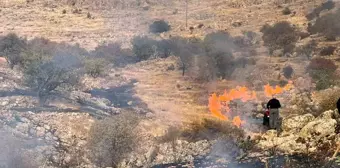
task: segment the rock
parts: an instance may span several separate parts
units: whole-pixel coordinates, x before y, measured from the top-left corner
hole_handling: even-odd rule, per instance
[[[131,102],[130,100],[127,104],[130,106],[133,104],[132,100]]]
[[[36,130],[34,128],[30,128],[28,134],[31,136],[36,136]]]
[[[174,71],[175,70],[175,66],[172,64],[169,66],[168,66],[166,70],[169,71]]]
[[[64,159],[65,164],[66,163],[70,163],[72,160],[72,156],[70,154],[66,154],[63,159]]]
[[[45,134],[45,128],[41,127],[37,127],[36,130],[38,131],[36,133],[37,137],[43,137]]]
[[[282,57],[284,52],[283,53],[283,49],[278,49],[280,50],[274,50],[273,52],[273,56]]]
[[[320,119],[331,119],[335,118],[335,111],[331,110],[329,110],[325,112],[321,114],[321,115],[316,118]]]
[[[16,127],[17,130],[22,133],[27,134],[29,130],[29,124],[25,123],[19,123]]]
[[[326,137],[324,136],[330,135],[335,133],[336,124],[337,124],[336,120],[332,119],[328,119],[320,118],[309,123],[301,129],[300,133],[298,134],[302,137],[312,137],[316,139],[320,139],[322,137]]]
[[[282,130],[286,132],[296,133],[300,131],[304,126],[316,118],[311,114],[304,114],[306,115],[301,115],[286,119],[283,120],[282,126]]]
[[[1,106],[5,106],[9,104],[9,102],[7,101],[3,101],[2,103],[1,101]]]
[[[232,26],[236,27],[240,27],[242,24],[242,22],[238,20],[234,22],[233,21]]]
[[[263,111],[263,108],[261,104],[258,104],[256,108],[257,111],[259,112]]]
[[[283,57],[278,60],[280,61],[278,62],[283,63],[288,61],[288,58],[284,57],[283,59]]]
[[[50,130],[52,128],[48,125],[44,125],[44,127],[46,130]]]

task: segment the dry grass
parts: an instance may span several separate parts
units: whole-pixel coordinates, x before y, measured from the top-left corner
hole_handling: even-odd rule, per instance
[[[206,117],[208,118],[200,118],[193,121],[189,124],[187,126],[183,131],[182,136],[189,139],[190,140],[209,139],[224,138],[231,138],[236,139],[243,138],[244,134],[243,130],[238,128],[231,123],[231,122],[220,120],[216,118]]]

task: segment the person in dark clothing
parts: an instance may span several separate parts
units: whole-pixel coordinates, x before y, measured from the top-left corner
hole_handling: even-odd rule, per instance
[[[279,108],[281,108],[281,106],[280,101],[275,98],[272,98],[267,104],[267,110],[268,108],[270,113],[269,124],[269,128],[272,129],[278,129],[277,126],[278,128],[279,116]]]
[[[337,105],[338,112],[340,115],[340,98],[339,98],[336,105]]]

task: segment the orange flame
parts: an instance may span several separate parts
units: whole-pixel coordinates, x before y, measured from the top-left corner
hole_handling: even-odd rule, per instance
[[[239,86],[235,88],[237,89],[231,89],[228,93],[225,89],[223,94],[218,96],[215,92],[210,96],[209,101],[209,109],[212,114],[216,117],[222,120],[229,120],[228,116],[224,115],[223,112],[224,110],[228,114],[230,111],[229,105],[230,101],[235,100],[241,100],[242,102],[246,102],[252,100],[256,100],[257,98],[257,94],[255,91],[251,91],[246,87],[241,87]],[[274,95],[281,94],[293,88],[293,84],[290,80],[287,85],[283,87],[278,86],[272,87],[268,84],[264,86],[264,93],[266,97],[271,97]],[[232,122],[235,126],[240,127],[246,121],[242,121],[240,116],[235,116],[232,121]]]
[[[239,116],[238,116],[234,117],[234,118],[232,122],[233,124],[239,128],[242,126],[240,125],[244,123],[244,120],[243,122]]]
[[[243,102],[247,102],[247,101],[256,99],[256,92],[254,91],[249,91],[248,88],[244,87],[238,87],[235,89],[231,89],[228,93],[226,89],[223,94],[219,96],[218,97],[216,93],[213,93],[209,99],[209,109],[212,114],[216,117],[222,120],[226,120],[230,119],[226,115],[222,114],[222,110],[228,113],[230,110],[229,105],[230,101],[235,100],[240,100]],[[240,116],[235,116],[232,121],[232,123],[238,127],[240,127],[242,123],[244,123],[245,122],[241,120]]]
[[[293,88],[293,86],[292,81],[289,81],[288,84],[283,87],[278,86],[272,87],[268,84],[264,86],[264,90],[266,98],[267,97],[271,97],[278,94],[282,94],[284,92],[289,90]]]

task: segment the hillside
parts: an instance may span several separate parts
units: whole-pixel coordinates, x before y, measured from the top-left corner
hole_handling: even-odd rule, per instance
[[[335,104],[339,96],[339,39],[337,10],[340,4],[321,1],[285,0],[188,0],[188,6],[185,1],[127,0],[101,0],[97,1],[83,0],[16,0],[0,2],[1,38],[0,43],[0,130],[1,137],[0,146],[4,150],[0,156],[0,166],[11,168],[20,167],[212,167],[276,167],[338,167],[340,142],[339,132],[340,116]],[[273,95],[282,102],[280,126],[277,130],[270,130],[262,124],[264,106]],[[168,31],[157,33],[151,32],[151,25],[157,20],[165,20],[170,26]],[[309,14],[323,8],[314,19],[308,19]]]

